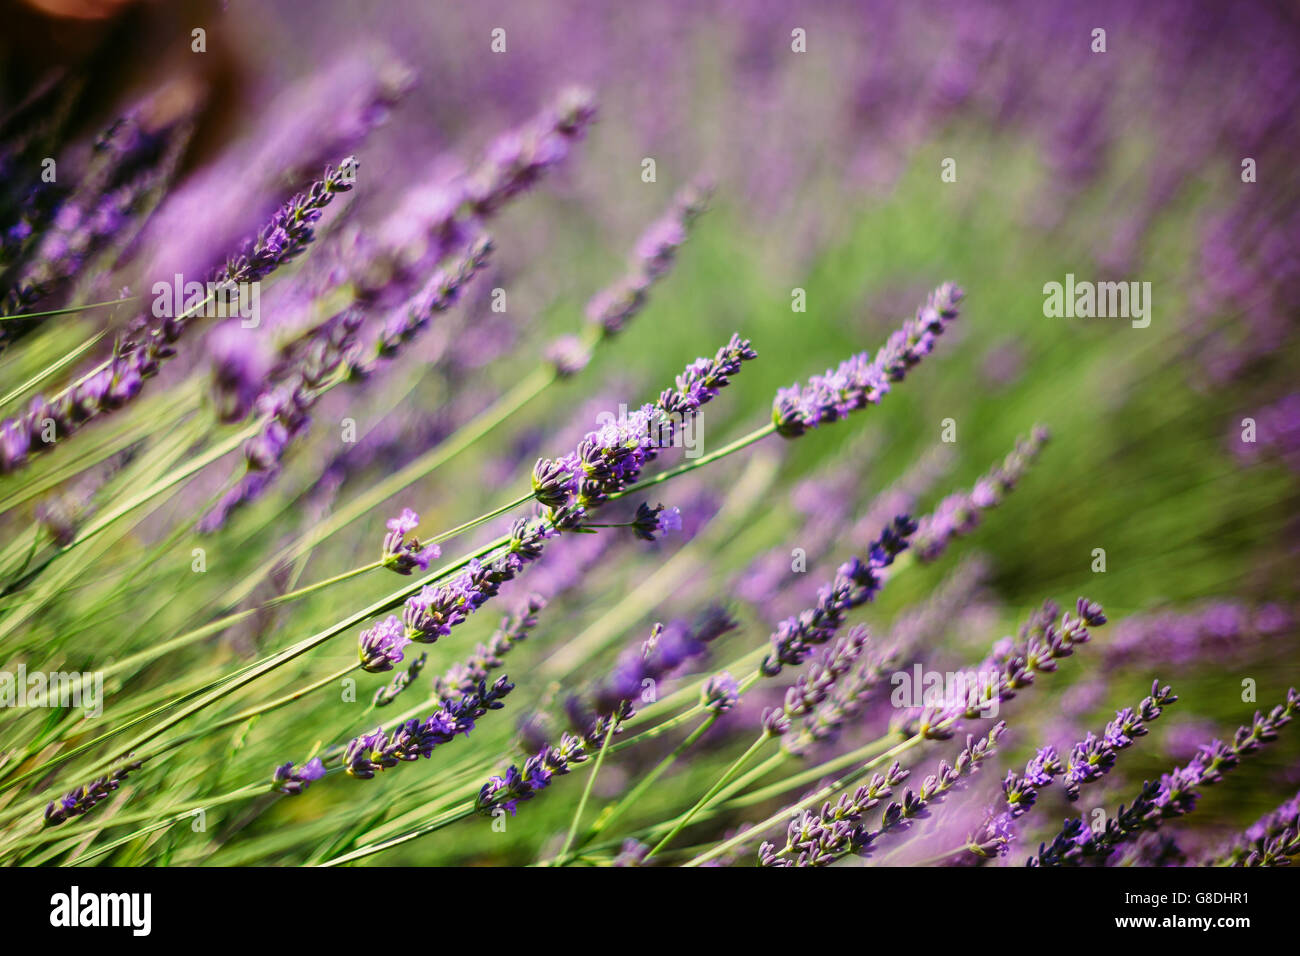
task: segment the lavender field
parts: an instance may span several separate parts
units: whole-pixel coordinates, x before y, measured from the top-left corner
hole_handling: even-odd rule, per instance
[[[772,2],[176,2],[9,0],[0,45],[0,863],[7,866],[1092,867],[1273,867],[1300,855],[1300,98],[1300,10],[1286,2]]]

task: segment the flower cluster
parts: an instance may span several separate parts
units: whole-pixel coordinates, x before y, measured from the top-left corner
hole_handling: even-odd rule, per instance
[[[1140,794],[1127,809],[1123,806],[1098,829],[1089,828],[1080,817],[1069,820],[1051,842],[1042,844],[1037,855],[1029,860],[1031,866],[1069,866],[1106,860],[1124,843],[1145,831],[1157,829],[1163,822],[1192,812],[1198,798],[1197,787],[1219,783],[1225,773],[1235,768],[1243,757],[1254,753],[1261,744],[1275,740],[1280,729],[1292,720],[1300,707],[1300,694],[1293,688],[1288,691],[1286,702],[1276,706],[1267,714],[1256,713],[1250,727],[1239,727],[1230,745],[1217,740],[1204,747],[1188,764],[1145,784]]]
[[[634,517],[630,524],[636,536],[642,540],[653,541],[658,537],[670,532],[682,530],[682,521],[680,509],[676,507],[666,508],[661,504],[652,507],[644,501],[638,506]]]
[[[854,668],[869,644],[869,631],[863,626],[855,626],[831,647],[787,688],[782,706],[765,711],[762,720],[764,731],[768,736],[781,737],[787,735],[794,721],[809,715],[824,702],[840,680]]]
[[[88,813],[97,805],[118,789],[127,776],[141,767],[144,761],[135,761],[123,765],[115,769],[109,774],[98,778],[88,784],[70,791],[57,801],[49,803],[44,812],[44,825],[49,826],[56,826],[72,818]]]
[[[404,508],[401,514],[387,522],[388,533],[383,540],[382,559],[384,566],[402,575],[410,575],[416,567],[426,572],[431,561],[439,557],[441,552],[437,545],[422,545],[416,537],[406,538],[419,524],[419,514],[408,508]]]
[[[288,795],[298,795],[307,789],[311,783],[323,777],[326,771],[322,760],[318,757],[311,760],[295,771],[293,762],[288,762],[276,768],[273,775],[272,788]]]
[[[589,695],[587,701],[572,695],[565,704],[573,728],[584,736],[590,749],[598,749],[609,728],[609,721],[620,722],[629,718],[635,713],[631,704],[647,690],[670,676],[689,661],[703,655],[713,641],[736,628],[738,624],[724,608],[714,607],[707,610],[692,627],[680,622],[654,625],[648,639],[640,645],[626,650],[620,657],[612,671]]]
[[[764,842],[759,848],[759,859],[762,866],[775,867],[818,866],[827,865],[856,849],[865,813],[892,794],[892,788],[902,783],[910,774],[896,762],[883,774],[876,773],[868,783],[861,786],[851,793],[845,793],[833,804],[827,802],[816,812],[806,810],[797,814],[788,826],[786,844],[779,849],[771,842]]]
[[[855,354],[824,375],[814,376],[803,386],[796,385],[781,389],[774,400],[772,418],[778,434],[793,438],[822,424],[841,420],[854,411],[880,402],[894,383],[902,381],[909,370],[929,354],[948,323],[956,319],[963,291],[953,283],[946,283],[931,293],[925,304],[894,333],[872,358],[867,352]]]
[[[739,700],[740,688],[734,677],[728,671],[723,671],[708,678],[701,691],[701,705],[712,714],[719,716],[731,710]]]
[[[136,320],[115,345],[113,357],[49,400],[37,395],[24,415],[0,422],[0,473],[10,472],[26,464],[30,453],[51,449],[89,421],[126,404],[139,393],[145,380],[158,372],[164,362],[176,353],[175,345],[197,311],[192,308],[179,315],[165,317],[153,327],[144,316]],[[299,256],[315,237],[315,224],[335,196],[352,189],[357,163],[351,156],[336,169],[331,168],[305,192],[293,197],[274,214],[255,239],[214,273],[209,284],[215,288],[215,295],[225,295],[242,283],[257,281]]]
[[[941,555],[952,538],[970,533],[979,525],[981,512],[997,506],[1025,473],[1049,438],[1047,428],[1036,426],[1028,438],[1019,439],[1015,447],[1002,462],[979,479],[969,492],[963,491],[949,496],[942,500],[933,512],[920,519],[912,546],[919,561],[933,561]]]
[[[466,660],[453,665],[445,674],[434,679],[433,690],[436,696],[443,701],[457,700],[469,694],[495,670],[503,666],[505,655],[515,646],[525,640],[538,623],[538,615],[546,606],[546,600],[538,594],[530,594],[525,599],[519,611],[503,617],[499,626],[486,643],[477,645],[472,655]]]
[[[511,765],[503,775],[491,777],[481,789],[476,799],[476,810],[491,816],[498,808],[514,816],[518,803],[529,800],[549,785],[553,777],[568,774],[574,766],[585,761],[588,757],[582,738],[565,733],[557,746],[544,745],[536,754],[525,761],[521,768]]]
[[[1090,732],[1083,740],[1075,744],[1064,762],[1052,745],[1041,747],[1026,764],[1022,775],[1009,770],[1002,784],[1004,802],[1001,810],[991,811],[982,827],[969,839],[967,848],[981,858],[1005,853],[1014,834],[1014,821],[1032,809],[1041,790],[1051,784],[1058,776],[1063,778],[1065,791],[1070,801],[1077,800],[1082,785],[1099,779],[1114,767],[1118,752],[1131,746],[1136,739],[1147,734],[1146,724],[1158,718],[1166,707],[1178,700],[1167,685],[1163,687],[1155,680],[1150,693],[1135,709],[1123,707],[1107,725],[1100,737]]]
[[[503,699],[515,686],[502,676],[490,686],[483,682],[473,693],[446,703],[423,721],[413,718],[404,722],[386,734],[381,727],[373,733],[354,738],[347,746],[343,756],[343,764],[348,774],[359,779],[370,779],[379,771],[394,767],[399,763],[430,757],[436,747],[449,742],[458,734],[466,735],[475,727],[475,722],[489,711],[503,708]]]
[[[418,679],[427,662],[428,656],[427,652],[422,652],[419,656],[411,661],[406,670],[394,676],[388,684],[377,689],[371,700],[375,708],[388,706],[410,686]]]
[[[710,359],[699,359],[678,376],[676,388],[665,389],[656,403],[643,405],[620,420],[588,433],[573,452],[558,459],[538,459],[531,478],[535,497],[550,510],[557,523],[564,524],[617,494],[636,481],[644,467],[657,457],[659,448],[671,444],[678,424],[673,415],[693,414],[716,395],[740,369],[742,362],[757,357],[748,341],[735,335]]]
[[[484,564],[476,559],[471,561],[466,571],[449,584],[435,586],[427,585],[417,594],[408,599],[404,607],[402,618],[408,638],[421,643],[432,643],[450,633],[451,628],[462,623],[485,602],[497,594],[501,585],[517,576],[525,566],[540,557],[545,540],[556,533],[548,523],[536,518],[522,518],[513,523],[510,540],[503,553]]]
[[[1300,854],[1300,793],[1298,793],[1255,822],[1211,862],[1243,867],[1278,866],[1290,865],[1292,858]]]
[[[863,824],[861,818],[864,811],[888,793],[870,789],[880,778],[848,799],[846,794],[835,806],[826,804],[818,814],[804,812],[788,826],[786,844],[781,849],[764,842],[758,854],[762,866],[825,866],[848,854],[868,855],[882,837],[907,830],[916,819],[921,819],[968,775],[977,772],[981,764],[994,755],[997,741],[1005,731],[1006,723],[999,722],[983,737],[968,736],[965,747],[950,764],[941,762],[936,773],[926,777],[918,791],[908,790],[901,801],[892,801],[883,812],[879,826],[873,829]],[[896,763],[883,782],[887,786],[897,785],[907,774],[899,774]]]
[[[489,216],[510,199],[534,185],[547,171],[564,160],[573,142],[582,136],[595,117],[595,105],[589,92],[575,86],[562,92],[555,105],[524,128],[503,134],[489,148],[485,159],[466,186],[466,198],[475,215]]]
[[[906,548],[916,525],[907,515],[896,516],[872,544],[864,561],[855,556],[838,568],[834,580],[820,589],[816,606],[782,622],[771,636],[773,648],[760,666],[764,675],[775,676],[785,666],[798,666],[819,646],[831,640],[846,621],[847,612],[872,600],[883,585],[883,573]]]
[[[1055,672],[1059,660],[1072,656],[1074,647],[1090,640],[1089,628],[1104,625],[1107,619],[1100,605],[1081,597],[1076,602],[1074,617],[1067,612],[1056,622],[1061,609],[1053,602],[1047,602],[1022,626],[1016,639],[1006,638],[996,643],[989,654],[974,670],[978,674],[993,673],[997,678],[978,687],[978,694],[963,700],[950,700],[937,707],[916,707],[906,710],[895,722],[903,737],[918,735],[928,739],[946,739],[954,734],[953,728],[960,719],[974,720],[989,714],[993,705],[1014,699],[1019,691],[1031,685],[1038,674]]]
[[[671,269],[677,249],[686,241],[690,225],[706,208],[709,196],[709,188],[692,184],[680,191],[665,214],[649,226],[637,242],[632,262],[627,274],[592,298],[586,308],[587,319],[605,335],[616,335],[644,308],[650,287]]]
[[[362,668],[369,672],[384,672],[392,670],[393,666],[403,660],[403,649],[412,642],[400,620],[397,616],[390,616],[377,624],[362,631],[359,637],[359,660]]]

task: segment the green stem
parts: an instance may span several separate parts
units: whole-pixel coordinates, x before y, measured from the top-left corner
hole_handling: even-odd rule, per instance
[[[667,835],[656,844],[644,858],[643,862],[647,861],[665,848],[679,832],[685,828],[698,812],[705,808],[711,801],[771,737],[764,731],[754,742],[723,774],[719,779],[677,822]]]
[[[610,807],[596,820],[579,845],[579,850],[586,846],[602,832],[610,827],[628,810],[635,805],[676,761],[687,750],[691,747],[711,728],[718,718],[717,713],[712,713],[703,721],[667,756],[615,804]]]
[[[619,723],[617,717],[611,717],[610,723],[593,767],[588,777],[565,840],[559,854],[560,858],[566,856],[574,840],[594,784],[607,754],[609,745]]]

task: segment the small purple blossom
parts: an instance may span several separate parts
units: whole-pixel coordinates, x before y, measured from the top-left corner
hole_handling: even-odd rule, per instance
[[[938,337],[956,316],[964,292],[952,283],[946,283],[933,292],[912,318],[908,319],[872,357],[866,352],[856,354],[823,375],[814,376],[803,386],[796,385],[781,389],[774,400],[772,418],[778,432],[786,437],[795,437],[822,424],[837,421],[854,411],[880,402],[894,383],[902,381],[909,370],[931,352]]]
[[[386,734],[381,727],[372,733],[354,738],[348,745],[343,756],[343,763],[348,774],[359,779],[371,779],[377,772],[408,762],[430,757],[434,749],[453,740],[456,735],[468,735],[477,720],[490,711],[504,707],[503,700],[515,687],[504,676],[490,686],[483,682],[473,693],[446,703],[423,721],[413,718],[402,723]]]
[[[307,789],[311,783],[323,777],[326,772],[323,761],[317,756],[295,771],[293,762],[286,763],[276,768],[273,777],[272,788],[289,795],[298,795]]]
[[[401,620],[395,615],[391,615],[380,623],[361,632],[359,639],[359,658],[362,669],[371,672],[383,672],[391,670],[395,664],[403,661],[403,649],[411,643]]]
[[[440,556],[442,550],[436,545],[421,545],[417,538],[406,538],[419,524],[419,515],[409,508],[404,508],[401,514],[387,522],[388,534],[384,537],[382,553],[384,566],[400,574],[409,575],[417,568],[426,573],[431,562]]]

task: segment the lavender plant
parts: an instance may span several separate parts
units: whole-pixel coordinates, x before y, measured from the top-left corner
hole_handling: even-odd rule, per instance
[[[230,83],[201,63],[184,84],[152,64],[132,84],[58,82],[0,110],[0,863],[140,865],[951,866],[1289,865],[1296,857],[1296,673],[1294,301],[1296,25],[1263,2],[1222,17],[1207,2],[1098,8],[1124,59],[1089,47],[1076,10],[1018,0],[996,10],[948,4],[937,19],[903,3],[827,8],[797,30],[768,5],[744,0],[726,14],[677,4],[666,18],[702,41],[682,44],[650,7],[581,5],[522,30],[501,10],[512,51],[487,71],[475,18],[394,1],[361,22],[325,3],[311,23],[280,0],[265,12],[327,67],[286,59],[253,84]],[[1098,290],[1055,315],[1042,299],[1062,275]],[[176,824],[198,809],[221,820],[219,840]],[[389,37],[377,57],[352,55],[352,33]],[[1260,695],[1284,701],[1221,740]],[[1099,824],[1076,808],[1083,793],[1111,808]],[[1201,793],[1232,772],[1235,800]],[[1063,611],[1046,594],[1088,594]]]

